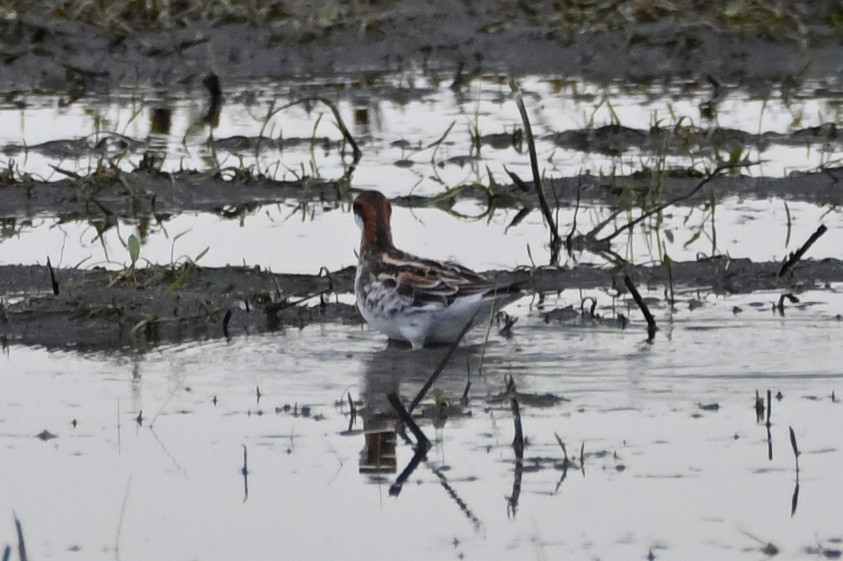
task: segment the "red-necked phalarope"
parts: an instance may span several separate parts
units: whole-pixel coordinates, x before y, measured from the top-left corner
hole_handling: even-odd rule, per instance
[[[384,195],[376,191],[364,191],[358,195],[353,204],[354,214],[362,233],[355,283],[355,289],[358,308],[370,327],[387,335],[390,339],[406,341],[415,349],[428,344],[453,343],[470,320],[477,324],[488,319],[490,314],[518,298],[522,294],[516,285],[501,285],[461,265],[420,258],[401,251],[393,245],[390,223],[391,205]]]

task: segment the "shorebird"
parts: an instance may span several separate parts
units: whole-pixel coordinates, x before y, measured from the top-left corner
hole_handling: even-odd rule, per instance
[[[364,191],[357,196],[353,204],[354,215],[362,232],[355,283],[357,306],[370,327],[386,335],[390,339],[408,342],[414,350],[426,345],[453,343],[470,322],[475,324],[488,319],[490,314],[518,298],[521,294],[517,285],[497,283],[459,264],[420,258],[397,249],[393,243],[390,221],[392,211],[390,202],[379,191]]]

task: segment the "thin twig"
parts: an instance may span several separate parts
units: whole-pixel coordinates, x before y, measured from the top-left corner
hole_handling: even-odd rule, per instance
[[[280,311],[289,307],[296,306],[306,301],[317,297],[321,297],[334,291],[334,283],[330,271],[325,267],[321,267],[317,278],[322,278],[323,271],[325,273],[325,277],[328,281],[328,286],[322,289],[292,301],[285,299],[281,301],[267,305],[264,309],[264,313],[270,317],[274,316]],[[273,280],[277,282],[277,280],[273,275]]]
[[[566,469],[570,463],[565,444],[564,443],[557,433],[554,432],[554,436],[557,442],[560,446],[563,452],[563,465]]]
[[[429,440],[412,417],[408,411],[403,405],[395,392],[391,392],[387,394],[387,398],[401,421],[409,428],[416,438],[417,442],[417,450],[426,452],[431,445]]]
[[[510,377],[506,388],[512,393],[511,402],[511,407],[514,425],[514,436],[512,445],[515,452],[516,462],[522,462],[524,453],[524,442],[523,431],[520,413],[520,407],[517,398],[514,381]]]
[[[567,455],[566,447],[564,443],[558,435],[558,434],[554,432],[554,435],[563,452],[563,461],[561,465],[562,469],[561,468],[562,473],[554,489],[553,494],[556,494],[559,490],[562,484],[567,478],[567,471],[571,464]]]
[[[798,499],[800,486],[799,479],[799,457],[801,453],[798,449],[795,433],[792,427],[789,425],[789,433],[791,445],[794,453],[796,469],[796,479],[791,502],[791,517],[794,517],[798,504]]]
[[[347,397],[350,410],[348,430],[350,432],[356,421],[357,415],[357,411],[352,398],[350,391],[347,393]]]
[[[784,304],[786,300],[792,303],[799,303],[799,299],[794,294],[790,293],[786,293],[781,295],[777,304],[774,304],[774,310],[778,311],[780,316],[785,316],[785,309]]]
[[[460,401],[461,405],[467,406],[469,401],[469,391],[471,387],[471,382],[470,377],[466,381],[466,385]]]
[[[447,137],[457,121],[452,121],[451,123],[441,137],[435,141],[427,145],[425,149],[434,148],[433,153],[432,151],[430,162],[431,164],[435,163],[435,157],[439,147],[441,144]]]
[[[409,407],[409,413],[414,410],[425,396],[435,381],[444,369],[459,344],[465,335],[471,328],[475,318],[476,313],[466,324],[456,339],[451,345],[434,371],[416,396],[412,401]]]
[[[504,165],[503,168],[504,170],[509,176],[517,187],[521,190],[525,192],[529,192],[529,186],[514,172],[510,170]]]
[[[54,295],[59,295],[59,284],[56,278],[55,273],[53,268],[49,257],[47,257],[47,267],[49,272],[51,283],[52,290]]]
[[[550,230],[551,242],[551,264],[556,265],[553,255],[558,259],[558,251],[561,246],[561,241],[556,224],[554,220],[545,196],[543,189],[539,170],[534,138],[531,126],[521,92],[512,77],[510,80],[510,86],[523,123],[530,159],[531,169],[533,177],[534,187],[539,200],[541,210]]]
[[[655,336],[657,330],[657,326],[655,320],[650,311],[647,305],[634,285],[629,275],[625,273],[624,278],[624,282],[627,288],[630,292],[634,300],[641,310],[644,316],[648,326],[648,342],[652,342]]]
[[[576,233],[577,225],[577,218],[580,207],[582,186],[581,181],[578,181],[577,195],[575,207],[573,216],[571,229],[566,239],[566,249],[569,253],[572,253],[573,247],[573,240]]]
[[[512,493],[508,500],[508,514],[513,517],[516,515],[521,490],[523,471],[524,440],[520,412],[514,380],[510,376],[507,381],[507,392],[511,394],[511,406],[513,417],[515,433],[512,446],[515,454],[515,462]]]
[[[351,145],[353,153],[353,163],[357,163],[362,156],[362,152],[346,126],[339,111],[334,103],[325,97],[309,97],[293,101],[269,112],[267,116],[267,120],[284,109],[300,104],[307,103],[315,101],[320,102],[328,106],[332,112],[335,118],[337,126],[346,141]]]
[[[771,390],[767,388],[766,395],[767,402],[766,421],[766,426],[769,427],[771,426],[772,401]]]
[[[80,174],[60,168],[52,164],[47,165],[55,171],[72,179],[76,179],[78,180],[83,178]]]
[[[585,456],[584,447],[584,440],[581,444],[580,457],[580,465],[581,471],[583,476],[585,476],[584,461]]]
[[[176,385],[171,391],[151,420],[148,424],[148,428],[152,429],[155,422],[174,395],[179,390],[186,379],[185,375]]]
[[[790,440],[795,459],[796,471],[798,475],[799,472],[799,457],[801,453],[798,449],[795,433],[792,427],[789,426],[789,432]]]
[[[693,196],[707,184],[724,171],[741,167],[747,167],[755,164],[748,162],[737,164],[723,164],[719,165],[693,188],[688,192],[682,195],[677,196],[647,212],[642,213],[639,217],[622,226],[607,236],[598,240],[597,243],[607,243],[625,231],[631,229],[644,220],[672,206]]]
[[[768,457],[768,461],[772,461],[773,457],[772,435],[771,430],[771,423],[770,416],[771,418],[772,399],[771,390],[768,389],[766,393],[767,397],[767,419],[765,424],[766,428],[767,435]]]
[[[115,551],[119,560],[119,552],[120,548],[119,546],[123,523],[127,505],[131,481],[132,479],[131,474],[128,479],[124,494],[124,496],[118,521],[118,525],[115,540]]]
[[[26,550],[25,542],[22,529],[22,525],[20,521],[14,513],[13,513],[16,530],[17,534],[18,544],[19,557],[20,561],[28,561],[28,558]]]
[[[248,499],[249,495],[248,478],[249,473],[248,466],[248,459],[247,448],[245,444],[243,444],[243,466],[241,469],[241,473],[243,477],[244,483],[244,497],[243,502],[245,503]]]
[[[783,276],[792,269],[795,264],[799,261],[816,241],[827,231],[827,227],[822,223],[817,229],[801,247],[794,253],[790,257],[782,266],[778,274],[779,278]]]
[[[426,456],[426,452],[422,451],[421,449],[417,449],[410,461],[402,472],[396,479],[396,481],[389,487],[389,496],[398,496],[402,489],[403,485],[409,477],[423,460]]]

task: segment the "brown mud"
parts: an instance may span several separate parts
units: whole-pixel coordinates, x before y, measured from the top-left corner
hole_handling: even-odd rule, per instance
[[[182,212],[205,212],[227,217],[235,217],[265,205],[292,201],[334,205],[349,204],[355,191],[347,179],[306,178],[294,181],[277,180],[242,170],[233,170],[229,173],[189,171],[166,173],[150,170],[127,172],[115,168],[105,172],[50,182],[9,176],[0,178],[0,215],[4,220],[5,235],[14,234],[15,220],[38,215],[52,215],[64,220],[100,220],[110,224],[118,218],[160,220]],[[570,177],[551,177],[545,183],[547,198],[559,207],[572,207],[578,202],[615,206],[648,196],[657,183],[661,200],[683,197],[678,203],[691,204],[710,199],[713,192],[718,198],[733,196],[750,199],[778,198],[832,207],[843,204],[843,192],[840,188],[843,168],[828,168],[815,172],[797,173],[781,178],[719,175],[701,189],[696,189],[703,178],[696,170],[644,171],[627,176],[603,176],[586,174]],[[392,204],[409,207],[434,206],[446,210],[461,200],[472,200],[490,208],[537,209],[539,204],[531,181],[525,181],[526,190],[514,184],[461,185],[435,196],[397,196]]]
[[[746,21],[698,7],[664,13],[643,3],[627,13],[595,2],[575,13],[558,2],[456,1],[362,3],[358,4],[292,2],[270,18],[236,16],[204,20],[128,19],[103,21],[81,9],[74,20],[26,3],[0,1],[1,89],[6,104],[25,107],[28,94],[57,96],[61,105],[122,88],[204,90],[209,73],[218,76],[224,86],[268,79],[318,78],[327,87],[351,88],[374,98],[407,99],[421,94],[411,83],[386,85],[379,78],[407,72],[435,72],[457,90],[481,73],[518,76],[538,74],[603,82],[712,84],[713,104],[722,88],[792,91],[806,80],[835,81],[843,58],[843,12],[835,2],[792,3],[783,13],[762,10]],[[203,268],[190,262],[119,271],[56,269],[57,295],[46,266],[0,266],[0,337],[3,342],[81,349],[144,348],[159,343],[302,327],[320,321],[362,322],[353,306],[339,303],[335,296],[352,292],[353,269],[312,276],[274,274],[255,268]],[[352,165],[343,178],[278,181],[241,169],[161,173],[151,159],[129,173],[103,161],[103,165],[85,176],[58,170],[66,179],[47,183],[13,167],[0,172],[0,236],[12,236],[35,215],[88,221],[105,230],[121,219],[160,221],[183,212],[208,212],[232,218],[269,203],[346,205],[354,195]],[[693,192],[678,205],[707,201],[710,195],[797,200],[833,207],[841,203],[839,183],[843,168],[830,168],[779,178],[722,175],[696,192],[701,177],[693,169],[612,177],[590,175],[550,178],[545,187],[553,204],[571,207],[579,201],[617,207],[632,194],[644,201],[657,180],[662,201]],[[834,122],[819,127],[772,135],[690,126],[640,131],[618,125],[557,133],[551,139],[558,147],[617,155],[631,149],[653,154],[709,155],[771,144],[817,146],[832,153],[840,142]],[[674,285],[724,293],[770,290],[795,291],[843,281],[843,261],[803,261],[779,279],[781,264],[717,258],[697,262],[673,263],[671,273]],[[623,272],[629,272],[641,286],[664,287],[669,281],[666,269],[659,266],[597,267],[580,265],[570,269],[541,269],[490,273],[502,279],[528,279],[532,293],[598,287],[621,294]],[[439,197],[398,197],[395,205],[449,208],[459,200],[472,199],[493,208],[538,209],[536,194],[513,185],[462,185]],[[148,154],[148,140],[103,134],[94,144],[87,139],[58,139],[37,146],[2,146],[7,158],[32,150],[58,159],[94,155],[115,145],[123,152]],[[213,140],[215,149],[256,151],[280,140],[237,137]],[[480,137],[479,144],[497,147],[521,143],[521,137],[506,134]]]
[[[205,14],[183,10],[183,14],[151,13],[126,2],[123,14],[118,7],[97,11],[96,4],[61,10],[61,3],[37,3],[1,1],[0,37],[4,46],[0,89],[7,91],[106,91],[116,87],[199,85],[207,74],[214,73],[226,83],[268,78],[366,76],[424,68],[453,71],[462,66],[466,77],[479,72],[501,72],[514,75],[553,74],[602,82],[611,80],[642,81],[710,78],[723,82],[769,89],[770,82],[834,76],[839,72],[841,11],[837,1],[793,2],[773,8],[752,1],[730,3],[728,11],[716,4],[683,1],[622,3],[608,2],[582,3],[448,0],[357,3],[291,1],[251,13]]]
[[[3,266],[0,270],[0,291],[5,300],[0,307],[0,340],[4,346],[14,343],[81,350],[144,349],[159,343],[234,336],[289,329],[299,329],[317,322],[341,322],[364,326],[355,306],[338,301],[337,295],[353,293],[354,267],[317,275],[274,274],[256,267],[201,268],[187,262],[176,266],[117,271],[66,269],[51,271],[45,266]],[[721,294],[749,293],[758,289],[786,293],[827,288],[829,284],[843,282],[843,260],[802,261],[780,278],[781,263],[755,263],[749,260],[724,258],[672,263],[671,274],[675,288],[691,288]],[[663,291],[670,282],[667,269],[659,266],[633,266],[615,268],[580,265],[570,269],[549,268],[509,271],[491,271],[487,274],[502,281],[524,281],[527,294],[556,293],[560,291],[599,288],[622,299],[628,298],[621,278],[629,272],[640,286]],[[546,321],[558,319],[571,323],[580,319],[582,314],[547,310],[536,296],[530,302],[531,314]],[[596,311],[603,313],[614,305],[608,295]],[[692,297],[678,297],[672,305],[689,307]],[[666,306],[666,298],[654,298],[651,305]],[[771,310],[782,302],[763,302]],[[624,311],[639,318],[637,310]],[[53,277],[59,294],[53,293]]]

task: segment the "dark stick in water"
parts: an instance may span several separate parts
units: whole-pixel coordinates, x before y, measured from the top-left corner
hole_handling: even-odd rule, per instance
[[[799,261],[816,241],[827,231],[827,227],[825,225],[821,224],[818,228],[800,248],[794,253],[790,257],[783,265],[779,271],[778,276],[781,277],[791,270],[794,265]]]
[[[648,328],[648,342],[652,342],[655,336],[657,330],[657,326],[655,320],[650,311],[647,305],[634,285],[629,275],[625,273],[624,278],[624,282],[627,288],[630,292],[634,300],[641,310],[647,322]]]

